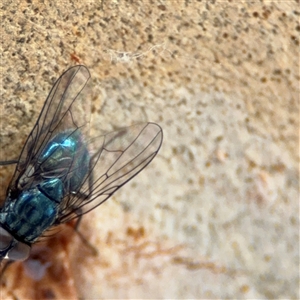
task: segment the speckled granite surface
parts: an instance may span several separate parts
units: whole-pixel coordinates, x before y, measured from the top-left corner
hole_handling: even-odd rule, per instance
[[[112,199],[83,218],[81,229],[84,235],[100,252],[94,257],[67,225],[54,240],[38,245],[28,263],[12,265],[7,271],[1,289],[1,299],[27,299],[178,298],[252,298],[298,298],[299,272],[299,172],[299,18],[300,10],[298,1],[255,1],[250,3],[233,1],[89,1],[69,2],[3,1],[1,10],[1,66],[0,160],[14,159],[18,154],[40,111],[44,101],[55,79],[67,68],[78,63],[86,65],[92,74],[90,98],[93,102],[93,117],[104,130],[143,121],[157,122],[163,127],[165,139],[159,155],[144,172],[114,195]],[[1,167],[1,192],[3,196],[13,170]]]

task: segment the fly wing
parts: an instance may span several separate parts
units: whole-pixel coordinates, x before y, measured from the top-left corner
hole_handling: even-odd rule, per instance
[[[58,133],[67,130],[75,131],[79,129],[82,133],[87,129],[90,115],[88,103],[80,95],[90,77],[90,74],[87,68],[83,66],[76,66],[70,68],[61,75],[52,88],[47,98],[37,121],[28,137],[20,155],[16,169],[10,185],[10,190],[13,191],[19,189],[18,183],[20,179],[29,187],[39,175],[38,159],[40,154],[54,136]]]
[[[58,218],[56,223],[66,222],[83,214],[93,209],[107,200],[110,196],[140,172],[151,162],[158,152],[162,143],[163,135],[161,127],[154,123],[139,124],[113,132],[94,138],[87,142],[87,146],[91,154],[90,169],[88,174],[85,179],[79,192],[74,195],[70,194],[64,198]]]

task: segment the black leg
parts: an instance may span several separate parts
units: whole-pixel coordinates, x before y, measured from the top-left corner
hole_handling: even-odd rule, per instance
[[[98,251],[97,250],[83,235],[78,229],[81,221],[82,219],[82,215],[80,215],[76,221],[76,223],[74,229],[75,231],[78,235],[84,244],[92,253],[92,255],[96,256],[98,255]]]
[[[9,160],[5,161],[0,161],[0,166],[10,165],[13,164],[17,164],[18,162],[18,160]]]

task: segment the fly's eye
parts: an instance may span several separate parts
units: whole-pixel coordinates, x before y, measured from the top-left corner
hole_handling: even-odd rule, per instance
[[[23,260],[27,259],[30,253],[30,248],[31,247],[26,244],[16,241],[9,232],[7,232],[4,228],[0,227],[0,251],[4,252],[5,254],[6,255],[1,254],[3,255],[5,259],[16,260]]]
[[[11,234],[4,229],[5,228],[0,227],[0,250],[4,250],[8,248],[13,240],[13,238]]]
[[[8,252],[8,259],[15,261],[17,260],[21,261],[26,260],[29,256],[31,247],[26,244],[20,242],[16,242],[18,243]]]

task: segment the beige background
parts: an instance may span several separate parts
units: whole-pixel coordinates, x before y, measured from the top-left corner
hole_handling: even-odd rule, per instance
[[[2,1],[1,20],[1,98],[0,160],[16,158],[42,107],[44,101],[53,83],[64,70],[77,63],[86,65],[92,74],[90,100],[93,104],[93,117],[102,125],[101,130],[133,124],[139,121],[159,122],[164,131],[164,142],[160,153],[146,170],[115,194],[112,199],[83,218],[81,232],[99,251],[95,257],[73,231],[67,228],[44,248],[38,246],[35,254],[26,264],[14,264],[6,273],[0,296],[4,299],[31,299],[52,298],[56,299],[147,298],[299,298],[299,206],[298,202],[299,122],[299,1],[293,1],[171,1],[47,1],[43,3],[34,1]],[[3,199],[13,168],[1,168],[1,193]],[[41,279],[35,274],[42,271]]]

